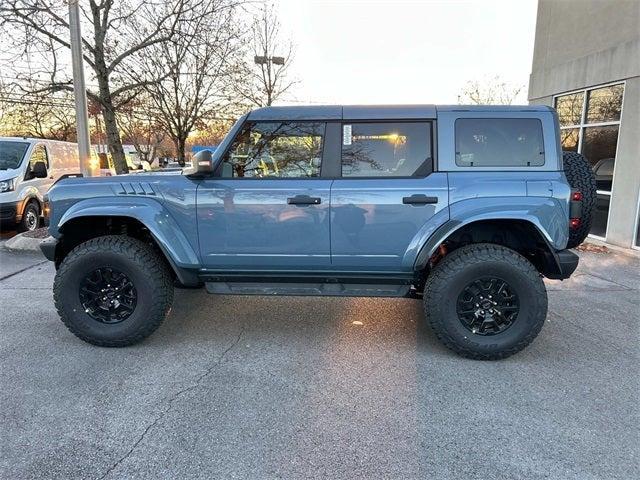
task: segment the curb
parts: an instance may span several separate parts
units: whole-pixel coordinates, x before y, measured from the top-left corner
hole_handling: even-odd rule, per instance
[[[39,244],[46,239],[28,237],[24,236],[24,232],[16,235],[8,240],[4,243],[4,247],[9,250],[18,251],[23,251],[40,252]]]
[[[584,243],[590,243],[594,245],[604,246],[616,253],[622,254],[628,256],[636,258],[640,258],[640,251],[636,250],[632,248],[624,247],[617,246],[598,239],[592,238],[587,238]]]

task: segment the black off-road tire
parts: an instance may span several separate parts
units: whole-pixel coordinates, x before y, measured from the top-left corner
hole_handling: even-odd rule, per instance
[[[33,231],[39,227],[40,223],[40,207],[37,201],[32,200],[27,203],[24,209],[21,220],[18,224],[17,228],[19,232]],[[35,215],[35,221],[33,218]]]
[[[433,269],[426,281],[423,298],[426,319],[434,332],[444,345],[463,357],[481,360],[496,360],[508,357],[522,350],[534,340],[543,326],[547,312],[547,294],[541,276],[530,262],[518,253],[508,248],[493,244],[474,244],[459,248],[448,255]],[[464,288],[473,280],[494,276],[507,282],[519,298],[520,309],[512,324],[505,330],[492,335],[481,335],[474,333],[466,327],[460,319],[456,310],[458,299]]]
[[[583,155],[575,152],[563,151],[563,161],[564,173],[571,188],[579,190],[582,194],[582,203],[581,222],[579,227],[574,229],[569,229],[569,237],[567,248],[574,248],[580,245],[586,238],[591,228],[593,215],[595,207],[597,195],[596,178],[591,166]]]
[[[124,347],[140,342],[156,330],[169,313],[173,298],[174,291],[172,275],[164,259],[150,246],[134,238],[121,235],[97,237],[75,247],[63,260],[55,276],[53,291],[55,306],[63,322],[72,333],[86,342],[102,347]],[[102,323],[85,312],[80,299],[80,285],[84,278],[96,268],[114,268],[128,276],[133,284],[137,294],[137,302],[133,311],[129,317],[119,323],[112,324]]]

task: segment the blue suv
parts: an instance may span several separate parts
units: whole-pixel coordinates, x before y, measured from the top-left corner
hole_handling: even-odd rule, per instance
[[[95,345],[117,347],[136,343],[156,330],[171,308],[174,286],[204,287],[212,294],[233,294],[408,297],[422,299],[427,322],[445,345],[463,356],[480,359],[502,359],[522,349],[536,337],[546,319],[547,297],[542,277],[564,280],[577,268],[578,257],[568,249],[581,243],[589,230],[595,193],[595,179],[583,156],[561,152],[557,114],[546,106],[346,106],[268,107],[255,110],[239,119],[215,152],[204,151],[195,156],[192,169],[170,174],[146,174],[63,180],[51,189],[47,201],[51,239],[42,245],[43,252],[58,267],[53,289],[56,308],[67,327],[80,338]]]

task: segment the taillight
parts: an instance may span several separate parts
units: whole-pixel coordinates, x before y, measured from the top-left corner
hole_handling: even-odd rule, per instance
[[[571,200],[574,201],[582,201],[583,197],[582,193],[583,192],[575,190],[577,191],[572,192]]]
[[[580,227],[581,223],[581,219],[579,218],[571,218],[570,221],[570,228],[572,229],[576,229]]]

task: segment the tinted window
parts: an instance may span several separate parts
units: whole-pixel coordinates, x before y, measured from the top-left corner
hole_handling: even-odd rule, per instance
[[[301,122],[297,123],[285,122],[259,122],[246,125],[236,138],[223,163],[222,177],[227,178],[285,178],[316,177],[320,175],[320,169],[324,130],[324,123]]]
[[[342,177],[394,177],[418,175],[423,176],[430,173],[432,164],[431,157],[431,124],[427,122],[415,123],[356,123],[343,125],[342,154]]]
[[[15,169],[20,165],[29,146],[29,143],[24,142],[0,141],[0,170]]]
[[[31,169],[37,162],[43,162],[47,167],[49,166],[48,161],[47,153],[44,145],[37,145],[34,149],[31,155],[30,161],[30,165]]]
[[[540,166],[544,164],[544,146],[541,122],[537,119],[458,119],[455,123],[456,149],[456,164],[460,166],[487,167],[501,167],[510,166],[515,167]]]

